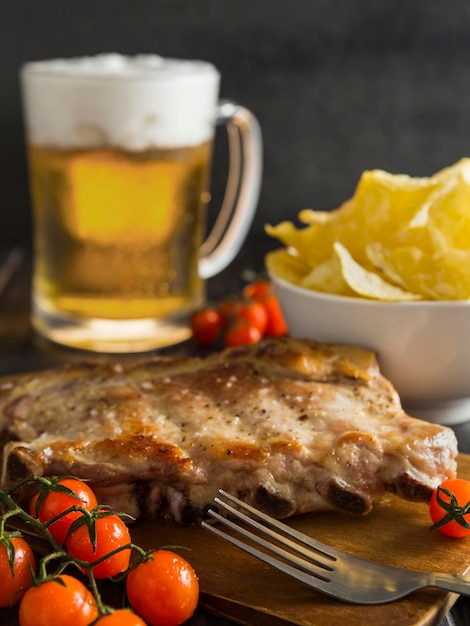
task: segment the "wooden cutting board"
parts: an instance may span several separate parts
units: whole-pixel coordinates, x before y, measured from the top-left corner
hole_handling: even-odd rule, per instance
[[[404,599],[387,604],[371,606],[352,605],[337,601],[313,590],[268,566],[200,527],[185,527],[160,521],[137,523],[131,527],[132,541],[146,549],[170,546],[193,564],[200,578],[201,596],[200,605],[208,611],[245,626],[334,626],[339,623],[354,626],[375,623],[381,626],[436,626],[450,609],[458,597],[443,591],[431,590],[416,592]],[[433,571],[465,574],[470,568],[470,537],[458,540],[448,538],[438,531],[429,532],[430,522],[427,505],[406,502],[394,496],[388,496],[377,503],[371,515],[359,518],[340,513],[321,513],[299,516],[287,522],[293,526],[325,543],[359,556],[419,571]],[[5,626],[17,626],[17,609],[0,609],[0,625]],[[459,476],[470,480],[470,455],[459,455]]]
[[[456,600],[456,595],[436,590],[415,592],[406,598],[392,603],[372,606],[351,605],[331,599],[280,573],[200,527],[186,528],[160,522],[137,523],[132,529],[132,541],[146,548],[174,545],[184,546],[191,551],[176,549],[193,564],[200,578],[201,594],[201,605],[211,612],[228,618],[240,624],[254,626],[329,626],[336,624],[359,626],[369,623],[385,626],[425,626],[438,624]],[[470,537],[458,540],[448,538],[438,531],[431,532],[427,505],[406,502],[394,496],[386,496],[369,516],[357,518],[340,513],[323,513],[300,516],[289,521],[290,524],[326,543],[360,556],[419,571],[434,571],[464,574],[470,567]],[[470,456],[460,455],[459,460],[459,476],[470,479]]]

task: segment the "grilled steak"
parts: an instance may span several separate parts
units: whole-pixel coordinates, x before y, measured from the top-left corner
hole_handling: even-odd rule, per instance
[[[336,509],[362,514],[370,512],[374,499],[388,490],[411,500],[427,501],[433,488],[444,479],[455,475],[457,446],[453,430],[406,416],[393,386],[380,373],[374,354],[368,350],[284,338],[265,340],[249,347],[233,348],[204,358],[158,357],[141,362],[73,365],[15,377],[0,384],[0,427],[10,440],[4,447],[2,482],[6,487],[30,474],[43,475],[71,474],[89,479],[101,502],[137,517],[163,516],[187,523],[200,518],[220,487],[280,518],[303,512]]]

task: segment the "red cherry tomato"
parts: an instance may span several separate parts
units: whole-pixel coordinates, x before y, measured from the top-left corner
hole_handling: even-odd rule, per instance
[[[225,348],[258,342],[264,336],[276,337],[287,334],[287,327],[277,298],[272,285],[269,281],[258,280],[250,283],[242,290],[241,296],[224,299],[216,307],[208,307],[194,313],[191,317],[191,325],[195,341],[202,346],[213,346],[222,337]]]
[[[92,510],[98,503],[95,495],[89,486],[83,481],[73,478],[64,478],[57,481],[51,488],[41,485],[40,490],[33,495],[30,502],[30,514],[42,523],[46,523],[61,513],[74,506],[79,506],[88,510]],[[56,540],[62,544],[65,542],[66,535],[73,521],[81,515],[81,511],[73,511],[61,517],[47,528]],[[38,501],[42,493],[47,493],[40,506]],[[66,493],[64,488],[68,489],[71,493]]]
[[[131,542],[131,538],[128,528],[119,516],[112,514],[98,515],[95,521],[96,544],[93,548],[89,527],[85,524],[71,531],[67,539],[66,546],[69,554],[88,563],[92,562],[119,548],[123,547]],[[92,570],[95,577],[99,579],[115,576],[128,569],[131,554],[131,550],[126,548],[93,566]]]
[[[31,570],[35,572],[35,560],[31,549],[27,542],[21,537],[11,537],[5,536],[0,543],[0,607],[6,607],[15,604],[20,600],[31,583]],[[12,571],[9,558],[9,549],[11,553],[13,568],[13,573]]]
[[[232,298],[225,299],[219,302],[218,306],[218,310],[222,317],[224,325],[228,323],[232,320],[236,318],[238,309],[241,303],[240,299],[236,297],[230,297]]]
[[[98,616],[99,612],[92,594],[86,586],[74,577],[63,574],[54,579],[44,582],[36,586],[30,587],[21,601],[19,609],[19,626],[89,626]]]
[[[152,553],[151,557],[129,572],[126,582],[126,590],[129,601],[133,609],[151,626],[178,626],[188,620],[193,614],[197,606],[199,595],[199,585],[197,576],[191,565],[183,558],[171,551],[165,550],[159,550]]]
[[[264,334],[269,337],[275,337],[287,335],[288,330],[277,296],[273,295],[261,300],[267,312],[268,318],[267,326]]]
[[[261,280],[256,280],[251,282],[245,286],[242,292],[243,296],[248,299],[260,300],[272,294],[273,290],[271,283],[269,281]]]
[[[287,334],[288,330],[279,302],[276,296],[272,285],[269,281],[257,280],[245,286],[243,290],[243,294],[245,298],[250,298],[262,304],[266,310],[268,319],[264,335],[270,337],[282,336]]]
[[[238,319],[247,321],[246,322],[250,325],[258,329],[262,336],[265,332],[268,324],[268,314],[266,308],[261,302],[255,301],[250,301],[252,302],[243,303],[238,307],[237,314]]]
[[[228,326],[225,332],[224,342],[226,347],[232,347],[257,343],[262,337],[261,331],[256,327],[242,320],[240,320]]]
[[[219,311],[213,307],[209,307],[195,312],[191,315],[191,327],[195,341],[202,346],[209,346],[215,343],[221,332],[224,322],[223,317]]]
[[[102,616],[95,622],[93,622],[93,626],[146,626],[145,622],[137,615],[131,611],[126,609],[119,609],[121,610],[116,610],[109,614]]]
[[[443,533],[451,537],[460,538],[470,534],[470,481],[456,478],[444,481],[434,492],[430,500],[429,509],[430,515],[433,522],[432,529],[438,528]],[[469,510],[468,514],[466,511],[467,506]]]

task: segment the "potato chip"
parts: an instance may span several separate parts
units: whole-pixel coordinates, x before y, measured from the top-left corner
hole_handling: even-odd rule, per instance
[[[318,224],[323,225],[335,218],[334,217],[334,212],[319,211],[315,211],[311,209],[304,209],[299,212],[298,217],[301,222],[307,224]]]
[[[341,261],[335,253],[330,259],[319,264],[308,274],[302,279],[301,284],[304,287],[332,294],[355,296],[355,293],[344,279],[341,269]]]
[[[427,254],[416,247],[396,248],[388,249],[376,244],[370,251],[376,265],[381,268],[386,276],[391,280],[403,286],[403,288],[421,293],[425,299],[446,300],[466,300],[470,298],[470,250],[449,249],[436,252],[432,255]]]
[[[391,250],[395,248],[385,248],[380,242],[375,242],[367,246],[367,253],[374,267],[393,283],[405,289],[409,288],[405,277],[403,277],[398,269],[394,267],[391,257]],[[409,251],[416,250],[421,254],[421,249],[411,246],[407,248]]]
[[[441,195],[429,208],[429,224],[434,232],[438,232],[441,236],[441,247],[444,243],[448,248],[467,249],[470,247],[470,180],[467,180],[465,176],[461,175],[458,179],[453,181],[454,185],[448,185],[446,193]]]
[[[268,269],[281,278],[291,283],[301,285],[303,280],[303,278],[310,269],[299,257],[289,252],[289,250],[283,249],[278,249],[267,254],[266,261],[266,265]]]
[[[299,228],[287,221],[275,226],[266,226],[266,232],[279,239],[294,252],[298,259],[295,277],[296,283],[317,290],[344,295],[360,294],[365,297],[389,300],[438,299],[470,299],[468,256],[470,252],[470,159],[463,159],[430,177],[411,177],[403,174],[395,175],[379,170],[367,171],[361,176],[353,197],[331,212],[304,209],[299,214],[299,220],[306,226]],[[280,256],[278,266],[284,262]]]
[[[317,263],[322,261],[325,255],[324,249],[327,244],[326,242],[322,245],[317,236],[321,228],[320,224],[313,224],[303,229],[298,229],[290,222],[285,221],[276,226],[266,225],[265,229],[268,234],[278,239],[294,251],[304,262],[307,268],[315,267]]]
[[[359,295],[368,298],[386,301],[408,301],[422,299],[419,295],[402,289],[388,282],[375,273],[365,269],[355,261],[347,249],[339,243],[335,243],[334,248],[340,262],[342,274],[345,281],[354,292]]]

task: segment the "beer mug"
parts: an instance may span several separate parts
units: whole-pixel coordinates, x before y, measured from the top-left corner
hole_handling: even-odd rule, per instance
[[[232,101],[219,101],[219,71],[208,62],[166,59],[153,55],[126,57],[115,53],[82,58],[28,62],[21,69],[21,76],[33,210],[34,254],[32,309],[33,327],[42,335],[58,344],[105,352],[133,352],[150,350],[179,343],[190,337],[189,315],[205,301],[205,280],[224,269],[238,253],[250,227],[259,196],[262,164],[262,142],[259,124],[251,112]],[[210,197],[210,170],[215,124],[226,124],[230,157],[225,197],[211,233],[205,238],[206,207]]]

